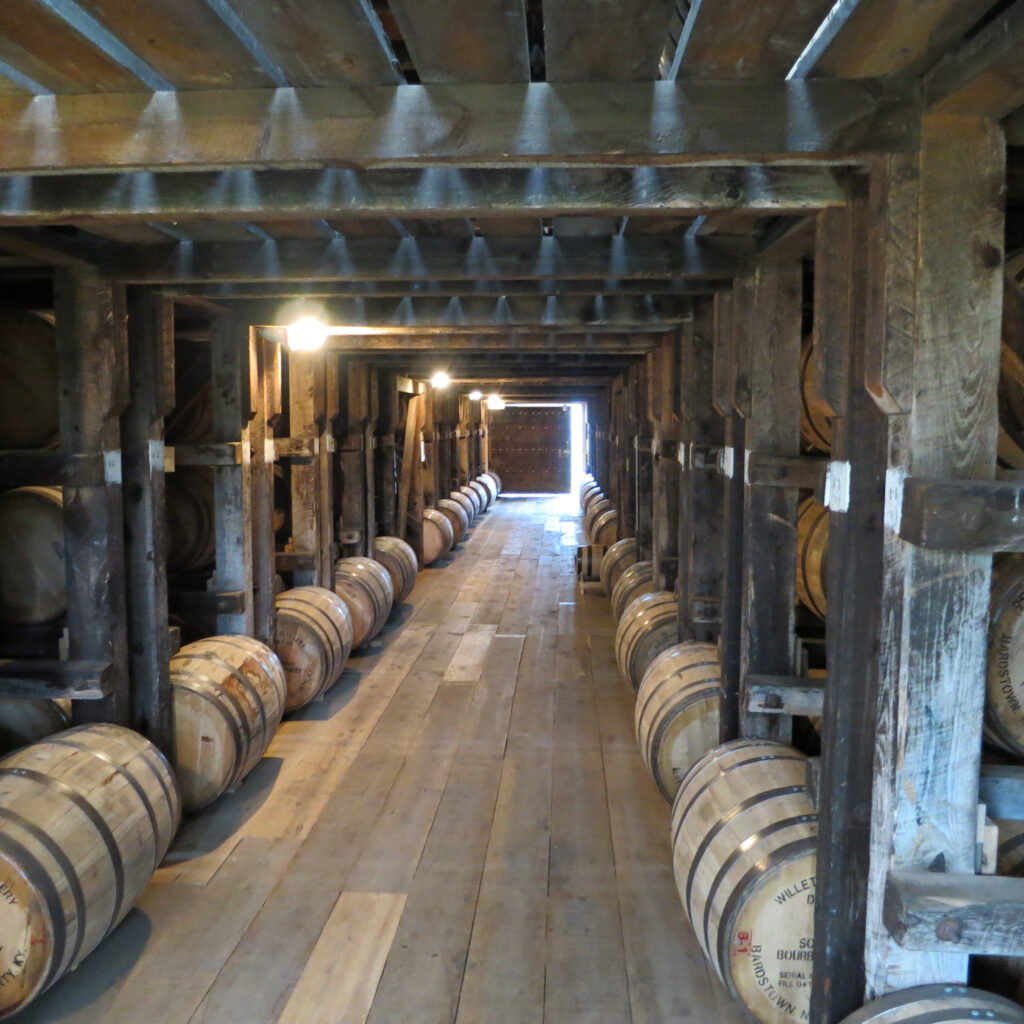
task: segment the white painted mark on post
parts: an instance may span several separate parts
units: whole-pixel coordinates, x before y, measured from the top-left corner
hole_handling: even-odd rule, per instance
[[[721,452],[720,457],[720,471],[722,475],[728,479],[732,479],[734,472],[734,448],[730,447],[724,447]]]
[[[271,463],[275,462],[277,457],[275,440],[272,438],[266,438],[264,441],[264,461],[267,463]]]
[[[122,471],[121,454],[120,450],[104,451],[104,479],[107,484],[122,484]]]
[[[848,461],[830,461],[826,474],[824,496],[826,505],[831,511],[844,513],[848,511],[850,502],[851,465]]]
[[[148,441],[149,464],[150,472],[165,472],[166,468],[165,445],[163,440],[156,439]]]
[[[750,486],[749,471],[749,465],[751,454],[752,454],[750,450],[745,450],[744,457],[744,483],[746,486]]]
[[[906,476],[904,469],[893,467],[886,470],[885,485],[884,514],[883,521],[885,528],[895,533],[899,533],[902,516],[904,483]]]

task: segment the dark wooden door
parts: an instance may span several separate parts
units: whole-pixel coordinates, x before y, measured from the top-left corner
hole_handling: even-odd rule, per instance
[[[570,413],[568,407],[509,407],[489,412],[489,465],[499,474],[505,491],[532,493],[567,493],[571,485],[570,432]]]

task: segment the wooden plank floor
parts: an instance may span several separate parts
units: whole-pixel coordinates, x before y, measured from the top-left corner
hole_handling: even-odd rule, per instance
[[[411,597],[373,647],[352,658],[342,679],[323,700],[288,718],[259,766],[238,790],[183,826],[163,867],[125,921],[91,957],[18,1018],[28,1024],[324,1024],[739,1024],[749,1019],[731,1002],[698,951],[676,898],[668,841],[669,811],[640,762],[632,732],[632,700],[615,667],[613,622],[605,595],[575,587],[572,558],[580,537],[578,511],[572,499],[503,499],[479,521],[453,555],[422,573]]]

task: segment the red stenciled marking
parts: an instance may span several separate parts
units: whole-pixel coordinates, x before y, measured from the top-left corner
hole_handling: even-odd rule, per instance
[[[737,955],[744,954],[749,955],[752,951],[752,934],[748,931],[740,931],[736,935],[733,952]]]

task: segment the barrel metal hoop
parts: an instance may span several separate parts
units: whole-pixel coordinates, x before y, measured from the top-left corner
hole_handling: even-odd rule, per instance
[[[696,692],[689,693],[685,700],[673,706],[658,722],[656,728],[648,733],[647,752],[656,783],[663,796],[671,803],[674,796],[667,791],[655,770],[656,753],[659,749],[670,726],[682,713],[688,710],[696,704],[717,698],[721,700],[723,695],[720,686],[707,686]]]
[[[798,794],[806,789],[803,783],[761,791],[734,805],[719,816],[715,823],[705,834],[693,855],[686,883],[684,901],[689,906],[697,870],[701,861],[709,846],[725,827],[735,819],[738,815],[771,799]],[[747,839],[760,839],[762,832],[758,831]]]
[[[45,787],[53,788],[79,809],[95,828],[109,855],[114,876],[115,891],[114,908],[110,921],[104,932],[106,936],[119,919],[124,896],[124,866],[116,839],[102,815],[84,796],[62,780],[32,769],[17,767],[0,767],[0,775],[11,775],[28,778]]]
[[[104,751],[99,749],[73,742],[58,736],[50,739],[53,744],[75,749],[95,757],[113,769],[126,779],[141,801],[152,828],[154,839],[154,857],[158,856],[156,849],[157,845],[157,838],[160,832],[154,808],[148,796],[136,778],[121,764]]]
[[[730,921],[735,913],[742,894],[757,877],[765,874],[772,868],[788,859],[793,854],[816,851],[816,838],[812,836],[796,840],[772,851],[765,858],[753,865],[736,886],[728,899],[720,917],[718,943],[719,963],[728,963],[723,957],[723,952],[727,954],[728,935],[731,931]],[[708,934],[706,925],[704,935]],[[706,922],[709,920],[706,913]]]
[[[68,960],[69,967],[76,962],[84,939],[86,920],[86,904],[80,878],[73,864],[56,840],[37,825],[9,807],[0,806],[0,817],[9,821],[26,832],[45,848],[62,869],[75,906],[76,920],[78,924],[76,942]],[[51,967],[51,971],[56,969],[56,964]],[[66,930],[63,938],[66,943]]]
[[[53,949],[50,969],[36,991],[42,991],[55,981],[64,958],[66,939],[64,908],[55,885],[43,866],[31,852],[5,832],[0,832],[0,852],[17,864],[32,886],[40,893],[49,913],[53,927]]]
[[[232,716],[221,700],[211,699],[210,691],[187,678],[184,671],[177,669],[172,674],[172,687],[180,687],[194,693],[223,718],[235,742],[235,764],[229,780],[228,785],[234,780],[244,764],[244,753],[248,745],[246,737],[250,733],[246,726],[244,735],[238,720]],[[207,677],[189,670],[187,674],[212,683]],[[213,694],[224,693],[218,687]],[[232,701],[233,706],[237,709],[237,705]]]
[[[251,697],[258,711],[262,735],[267,732],[267,722],[263,699],[260,694],[241,670],[216,654],[207,654],[209,659],[220,663]],[[248,718],[243,713],[241,717],[245,725],[250,742],[255,737],[248,725]],[[247,651],[234,644],[227,644],[236,649],[242,649],[245,654],[251,656],[252,652]],[[235,703],[235,697],[228,691],[224,691],[226,696]],[[261,666],[263,665],[262,659],[259,659]],[[274,677],[270,676],[272,682]]]
[[[217,637],[218,642],[241,652],[248,658],[254,658],[264,670],[266,676],[275,686],[279,690],[282,702],[286,693],[286,685],[283,672],[276,655],[270,648],[260,642],[247,637],[231,635]],[[240,671],[225,661],[234,676],[241,681],[246,688],[258,698],[259,694]],[[263,702],[259,698],[258,703],[263,717]],[[270,660],[265,656],[271,655]]]
[[[673,824],[672,841],[673,849],[678,837],[683,822],[698,799],[713,785],[726,775],[747,765],[776,760],[805,762],[806,758],[802,756],[788,756],[777,754],[769,754],[735,762],[717,770],[714,775],[699,788],[687,805],[677,817],[673,808]],[[750,745],[760,745],[761,741],[752,740]]]

